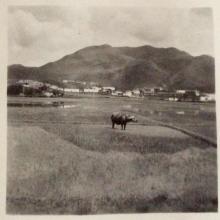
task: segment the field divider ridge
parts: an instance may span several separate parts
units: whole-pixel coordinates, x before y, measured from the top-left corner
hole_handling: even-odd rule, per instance
[[[146,118],[149,122],[154,123],[160,126],[166,127],[179,131],[192,137],[199,140],[203,141],[216,148],[217,146],[217,142],[214,140],[208,137],[186,129],[178,127],[174,125],[162,122],[155,120],[150,119],[146,117]],[[143,126],[145,126],[144,123]]]

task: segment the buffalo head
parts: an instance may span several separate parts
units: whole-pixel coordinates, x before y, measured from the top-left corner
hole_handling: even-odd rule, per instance
[[[132,116],[128,115],[127,117],[130,122],[138,122],[136,118],[134,117],[136,116]]]

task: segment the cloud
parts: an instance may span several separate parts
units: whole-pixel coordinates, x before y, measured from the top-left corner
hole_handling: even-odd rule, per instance
[[[125,7],[121,8],[111,7],[81,7],[73,8],[53,6],[39,6],[27,7],[24,6],[14,7],[9,8],[9,29],[8,33],[9,39],[9,63],[20,63],[26,65],[32,66],[42,65],[48,62],[56,60],[63,56],[74,52],[84,47],[92,45],[97,45],[106,43],[115,46],[138,46],[146,44],[159,47],[176,47],[186,51],[194,55],[205,54],[213,54],[213,35],[212,12],[210,8],[182,9],[144,8],[133,8]]]
[[[52,60],[60,57],[63,52],[70,52],[69,48],[75,46],[71,44],[71,40],[74,35],[74,31],[70,27],[63,25],[63,22],[59,20],[49,20],[45,19],[44,21],[39,20],[31,13],[20,9],[12,12],[9,16],[9,34],[8,32],[9,40],[9,50],[10,60],[14,60],[18,59],[20,61],[23,56],[23,63],[27,63],[29,65],[39,65],[43,64],[48,61],[52,61]],[[26,57],[27,53],[29,55]]]

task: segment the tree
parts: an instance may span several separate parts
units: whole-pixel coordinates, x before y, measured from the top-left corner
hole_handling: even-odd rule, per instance
[[[23,86],[22,85],[14,84],[13,85],[9,85],[7,88],[7,94],[10,95],[18,95],[23,92]]]

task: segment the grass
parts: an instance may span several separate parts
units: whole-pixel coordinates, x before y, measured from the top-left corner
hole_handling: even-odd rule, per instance
[[[68,109],[54,108],[8,108],[8,119],[9,123],[8,134],[7,189],[7,213],[14,214],[80,214],[154,212],[202,212],[217,211],[217,162],[216,149],[211,147],[207,144],[191,138],[179,132],[166,128],[160,128],[147,119],[158,119],[157,114],[149,112],[156,106],[156,102],[145,103],[141,100],[129,102],[123,99],[99,99],[82,99],[72,100],[77,107]],[[120,110],[134,112],[140,122],[147,126],[128,125],[127,131],[112,130],[109,118],[112,111]],[[168,113],[172,109],[184,108],[191,112],[205,106],[190,105],[185,106],[182,102],[176,105],[162,102],[156,107],[166,113],[159,116],[173,123],[178,123],[184,126],[191,124],[186,114],[172,118]],[[214,113],[213,106],[206,106],[202,111],[211,117],[195,117],[194,123],[199,122],[206,127],[209,120],[214,124]],[[82,123],[81,125],[73,124],[77,122]],[[179,117],[185,117],[185,121]]]
[[[172,154],[160,153],[141,154],[132,152],[119,152],[111,151],[105,154],[97,152],[88,151],[80,148],[40,128],[30,127],[9,128],[8,175],[8,180],[7,191],[8,203],[7,208],[9,213],[24,213],[28,214],[39,213],[47,213],[60,214],[64,213],[81,214],[104,213],[124,212],[163,211],[186,211],[191,208],[193,210],[198,197],[206,198],[205,205],[203,200],[197,206],[197,211],[216,211],[216,205],[212,203],[216,198],[217,179],[216,178],[216,154],[215,149],[211,148],[201,149],[193,147]],[[173,200],[179,200],[178,207],[172,205]],[[195,190],[199,192],[194,194],[188,193]],[[211,207],[205,206],[211,203]],[[191,204],[185,201],[190,200]]]
[[[112,130],[110,126],[80,125],[63,124],[58,126],[52,126],[43,124],[41,127],[51,133],[55,134],[63,139],[68,141],[78,146],[83,149],[101,152],[117,151],[118,152],[134,152],[144,154],[156,152],[159,153],[174,153],[178,151],[186,149],[189,146],[195,146],[201,148],[206,148],[210,146],[200,141],[196,140],[188,137],[179,132],[174,131],[171,129],[157,126],[153,126],[139,127],[143,130],[139,132],[130,132],[134,130],[128,127],[126,132],[120,130],[120,128]],[[135,128],[138,129],[137,125]]]

